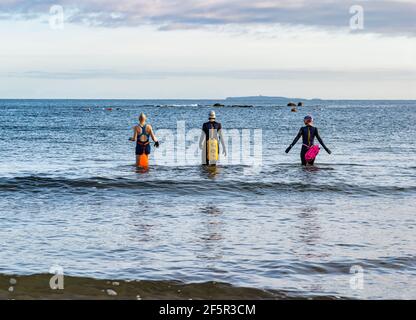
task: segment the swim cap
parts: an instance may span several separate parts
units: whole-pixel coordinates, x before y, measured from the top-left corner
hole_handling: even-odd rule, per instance
[[[313,118],[312,115],[307,115],[306,117],[305,115],[304,122],[307,123],[313,122]]]
[[[215,111],[210,111],[209,114],[209,120],[217,119],[216,118],[216,116]]]

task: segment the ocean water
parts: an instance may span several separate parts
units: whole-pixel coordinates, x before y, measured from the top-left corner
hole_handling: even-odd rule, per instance
[[[262,146],[261,154],[255,154],[261,164],[252,171],[246,163],[229,163],[225,160],[215,169],[202,167],[196,163],[158,162],[156,156],[174,151],[178,121],[184,121],[187,133],[202,126],[213,103],[222,101],[86,100],[0,100],[0,275],[39,276],[56,264],[64,269],[65,275],[82,278],[149,281],[157,287],[167,282],[181,283],[197,290],[206,282],[222,283],[236,288],[232,295],[239,297],[238,288],[252,288],[262,292],[286,293],[297,298],[323,297],[416,299],[416,145],[415,141],[416,101],[322,101],[302,107],[294,114],[285,106],[261,104],[251,108],[227,107],[216,108],[217,116],[225,129],[241,133],[243,129],[260,130],[263,138],[244,140],[246,144]],[[174,132],[174,140],[162,139],[162,147],[154,152],[148,172],[134,167],[134,144],[128,141],[139,112],[145,112],[157,135],[168,130]],[[303,116],[312,113],[323,140],[332,151],[332,155],[321,152],[314,167],[302,168],[299,158],[300,142],[287,156],[284,152],[302,124]],[[210,290],[213,298],[222,297],[213,286]]]

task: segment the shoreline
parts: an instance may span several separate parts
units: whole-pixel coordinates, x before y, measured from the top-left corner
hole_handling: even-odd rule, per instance
[[[283,291],[265,290],[243,287],[236,287],[229,284],[216,282],[193,283],[187,284],[177,281],[161,281],[141,280],[125,281],[117,280],[105,280],[82,277],[64,276],[64,290],[52,290],[48,284],[53,274],[36,274],[22,276],[0,275],[0,300],[66,300],[70,299],[81,300],[334,300],[343,298],[332,296],[309,296]]]

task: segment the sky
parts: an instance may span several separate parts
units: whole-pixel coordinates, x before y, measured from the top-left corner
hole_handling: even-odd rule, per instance
[[[55,0],[0,0],[0,98],[70,98],[117,99],[218,98],[259,95],[333,99],[416,99],[416,0],[189,0]]]

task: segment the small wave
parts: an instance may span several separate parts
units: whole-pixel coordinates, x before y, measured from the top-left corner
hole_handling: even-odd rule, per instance
[[[259,194],[264,194],[270,192],[322,192],[367,195],[389,195],[397,193],[416,192],[416,186],[357,185],[344,183],[322,184],[312,184],[298,181],[294,182],[282,182],[276,181],[272,182],[241,180],[217,180],[203,181],[195,179],[193,180],[141,180],[122,177],[114,178],[94,177],[78,179],[71,179],[63,177],[25,176],[24,177],[4,178],[0,178],[0,190],[9,191],[39,191],[39,189],[52,189],[56,188],[69,189],[79,188],[110,189],[141,189],[180,193],[203,193],[215,191],[224,192],[245,192]]]
[[[352,266],[359,266],[367,270],[374,270],[374,272],[387,273],[396,273],[403,270],[410,271],[408,270],[416,271],[416,256],[404,256],[402,257],[381,257],[377,259],[366,259],[342,261],[333,261],[317,263],[308,263],[290,260],[284,263],[278,262],[267,262],[262,265],[262,269],[267,270],[271,270],[275,273],[279,272],[299,275],[300,274],[306,275],[321,274],[348,274]]]

